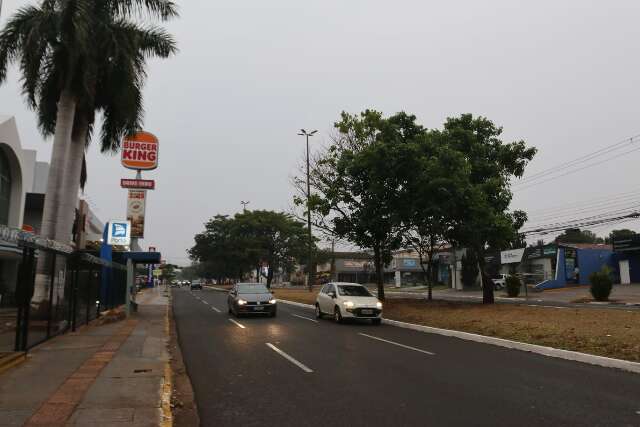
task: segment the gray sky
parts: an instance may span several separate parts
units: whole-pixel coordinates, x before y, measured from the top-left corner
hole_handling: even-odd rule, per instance
[[[157,180],[157,190],[149,194],[145,245],[156,245],[171,262],[187,263],[185,252],[207,219],[217,213],[231,214],[241,209],[240,200],[251,200],[250,208],[289,210],[293,191],[288,182],[303,154],[303,139],[295,134],[301,126],[321,130],[314,144],[325,142],[341,110],[356,112],[372,107],[389,114],[402,110],[416,114],[423,125],[439,128],[447,116],[468,112],[486,116],[504,127],[506,140],[523,139],[541,151],[529,169],[532,174],[640,133],[639,109],[640,79],[638,50],[640,3],[632,0],[502,1],[348,0],[197,1],[181,2],[181,18],[167,26],[177,39],[182,53],[170,60],[152,63],[146,93],[146,130],[156,133],[161,143],[159,170],[144,175]],[[544,223],[552,206],[579,206],[579,202],[636,190],[629,203],[640,198],[637,168],[640,153],[636,153],[516,193],[514,207],[530,210],[532,222],[540,217]],[[87,193],[102,220],[124,217],[126,192],[119,188],[119,178],[135,175],[119,166],[119,158],[100,155],[93,146],[88,156],[89,178]],[[16,115],[24,147],[38,149],[40,160],[49,160],[51,145],[37,134],[34,114],[26,109],[19,93],[17,76],[14,72],[0,89],[0,113]],[[21,0],[4,0],[1,22],[19,6],[33,2]],[[583,211],[574,217],[590,216],[593,211]],[[607,228],[593,230],[603,234]]]

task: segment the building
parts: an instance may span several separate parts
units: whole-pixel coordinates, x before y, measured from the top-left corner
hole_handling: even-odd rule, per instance
[[[630,237],[618,239],[614,240],[613,245],[615,256],[615,261],[618,267],[618,273],[617,282],[623,284],[640,283],[640,234],[636,234]]]
[[[0,116],[0,225],[21,229],[40,235],[49,168],[49,163],[36,161],[36,151],[23,149],[14,117]],[[13,293],[17,277],[18,265],[22,252],[14,245],[0,240],[0,293],[3,297],[0,301],[0,306],[7,303]],[[84,200],[80,200],[78,210],[78,217],[73,240],[78,248],[84,249],[88,242],[99,242],[102,236],[103,225]],[[71,235],[68,241],[72,241]]]

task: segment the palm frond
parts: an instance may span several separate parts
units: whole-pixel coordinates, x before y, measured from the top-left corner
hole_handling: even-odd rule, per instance
[[[146,16],[153,18],[158,18],[164,21],[180,16],[179,15],[177,4],[173,1],[169,0],[106,0],[105,2],[110,9],[115,14],[128,18],[133,15]]]

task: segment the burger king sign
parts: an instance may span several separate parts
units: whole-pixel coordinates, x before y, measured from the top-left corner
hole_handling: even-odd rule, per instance
[[[152,170],[157,168],[158,164],[158,155],[159,141],[153,134],[146,132],[139,132],[124,139],[121,151],[121,163],[125,168],[137,170]]]

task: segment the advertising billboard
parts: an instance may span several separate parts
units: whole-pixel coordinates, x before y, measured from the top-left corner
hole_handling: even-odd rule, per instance
[[[155,190],[155,180],[131,179],[121,179],[121,187],[127,189],[134,189]]]
[[[139,132],[134,135],[125,138],[121,150],[121,164],[126,168],[136,170],[152,170],[157,168],[158,164],[158,157],[159,141],[153,134],[146,132]]]
[[[131,238],[144,238],[145,215],[146,203],[146,191],[140,190],[129,190],[127,205],[127,218],[131,224]]]
[[[518,249],[503,251],[501,253],[501,264],[521,263],[525,250],[525,248],[520,248],[522,249]]]

